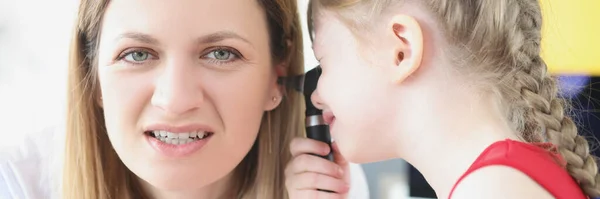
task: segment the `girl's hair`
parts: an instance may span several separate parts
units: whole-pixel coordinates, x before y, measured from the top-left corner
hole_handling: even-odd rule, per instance
[[[548,141],[554,144],[567,163],[565,167],[586,194],[592,197],[600,197],[600,179],[595,157],[590,154],[588,143],[583,136],[578,135],[576,124],[565,114],[567,103],[558,97],[557,81],[551,77],[544,62],[540,56],[540,52],[542,17],[539,2],[535,0],[419,0],[419,4],[428,9],[436,19],[450,45],[446,52],[451,55],[462,74],[475,74],[476,82],[487,82],[482,91],[496,94],[508,120],[525,142],[543,142]],[[375,20],[378,13],[383,13],[386,9],[401,2],[401,0],[320,0],[311,2],[309,6],[308,18],[309,33],[313,32],[312,14],[322,8],[335,12],[356,34],[363,30],[368,30],[369,21]]]
[[[71,46],[68,87],[68,107],[65,157],[62,186],[63,198],[84,198],[89,199],[120,198],[147,198],[132,172],[128,170],[118,157],[110,142],[106,132],[102,109],[97,102],[99,91],[97,75],[97,59],[101,25],[109,0],[81,0]],[[288,151],[289,144],[292,138],[303,134],[303,99],[300,93],[288,89],[284,94],[285,98],[276,109],[264,114],[258,137],[251,150],[234,171],[234,186],[230,189],[239,198],[287,198],[284,185],[284,169],[291,156]],[[298,75],[303,73],[302,41],[301,28],[297,11],[297,4],[295,0],[257,0],[266,13],[270,37],[270,43],[273,65],[286,64],[286,76]]]

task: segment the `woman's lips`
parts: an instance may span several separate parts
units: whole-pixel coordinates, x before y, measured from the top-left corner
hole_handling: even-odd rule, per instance
[[[213,138],[213,133],[211,133],[201,139],[197,138],[194,139],[190,138],[185,138],[186,142],[174,144],[170,141],[166,142],[160,139],[149,134],[144,135],[150,145],[156,152],[162,156],[170,158],[182,158],[190,155],[202,149],[205,144]],[[180,140],[179,138],[175,138],[173,139]],[[173,138],[167,138],[170,140]],[[163,139],[165,137],[160,137]]]

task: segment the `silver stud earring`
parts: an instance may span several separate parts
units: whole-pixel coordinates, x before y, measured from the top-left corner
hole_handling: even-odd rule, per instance
[[[278,98],[277,97],[273,97],[272,100],[274,102],[276,102]]]

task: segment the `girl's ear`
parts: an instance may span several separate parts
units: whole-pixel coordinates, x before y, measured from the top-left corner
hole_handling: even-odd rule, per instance
[[[414,73],[421,65],[423,53],[423,35],[420,23],[414,17],[406,15],[395,15],[391,20],[386,30],[390,31],[394,34],[385,34],[387,35],[391,35],[391,39],[394,43],[394,48],[395,56],[393,73],[392,77],[394,82],[399,83],[403,82],[406,78]]]

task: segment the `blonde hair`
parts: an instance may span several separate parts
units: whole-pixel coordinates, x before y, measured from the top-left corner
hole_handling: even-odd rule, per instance
[[[65,158],[62,183],[62,198],[93,199],[120,198],[146,198],[134,174],[125,167],[112,147],[106,132],[102,109],[98,104],[99,94],[97,75],[97,54],[102,18],[110,0],[81,0],[71,46],[68,85],[68,105]],[[233,172],[235,185],[231,189],[237,198],[286,198],[284,183],[284,169],[291,157],[288,149],[291,138],[303,135],[303,98],[300,93],[288,89],[284,94],[285,98],[276,109],[264,114],[258,137],[253,147]],[[258,2],[265,10],[269,29],[271,50],[273,65],[286,64],[286,76],[303,74],[302,39],[296,0],[259,0]]]
[[[485,78],[484,82],[491,82],[484,89],[497,95],[508,119],[523,141],[530,142],[541,142],[548,141],[554,144],[567,163],[565,168],[579,184],[583,191],[590,197],[600,197],[600,178],[595,157],[590,154],[589,145],[585,138],[578,134],[576,124],[565,114],[567,103],[559,97],[556,80],[549,75],[546,65],[540,56],[540,49],[542,18],[539,2],[535,0],[472,0],[468,1],[446,0],[426,0],[417,2],[429,9],[436,19],[450,45],[448,51],[459,65],[469,64],[470,67],[458,67],[466,74],[475,74],[479,78]],[[356,32],[369,29],[362,26],[372,24],[373,14],[381,13],[401,0],[321,0],[310,2],[308,14],[309,32],[313,31],[312,14],[318,9],[323,8],[333,11]]]

